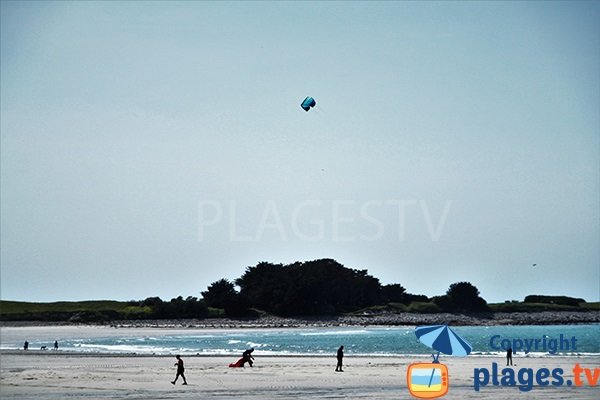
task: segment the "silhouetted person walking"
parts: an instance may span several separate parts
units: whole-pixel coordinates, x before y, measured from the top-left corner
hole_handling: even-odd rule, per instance
[[[54,344],[54,350],[58,350],[59,346],[57,341],[55,341]]]
[[[28,350],[29,344],[28,340],[27,342],[26,340],[24,343],[24,350]]]
[[[184,373],[184,365],[183,361],[180,357],[180,355],[176,355],[177,363],[175,363],[175,366],[177,366],[177,371],[175,380],[171,382],[174,386],[180,375],[183,379],[183,385],[187,385],[186,379]]]
[[[512,355],[513,353],[512,348],[508,348],[507,351],[506,355],[507,363],[506,365],[508,366],[510,361],[510,366],[514,365],[513,364],[512,359]]]
[[[343,362],[344,351],[343,353],[344,347],[345,346],[341,345],[337,352],[337,361],[336,372],[344,372],[342,368]]]

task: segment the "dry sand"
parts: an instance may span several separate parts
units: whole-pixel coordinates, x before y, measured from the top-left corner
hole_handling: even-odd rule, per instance
[[[174,356],[138,356],[67,353],[62,351],[6,350],[0,353],[0,396],[1,400],[126,399],[273,399],[408,399],[412,398],[407,389],[406,374],[409,364],[416,362],[429,362],[428,357],[354,357],[347,355],[344,359],[346,372],[334,373],[336,357],[266,357],[255,351],[256,361],[254,368],[228,368],[229,363],[236,360],[230,357],[184,356],[188,385],[183,387],[181,379],[175,387],[170,383],[176,372]],[[533,387],[530,392],[521,392],[518,387],[485,386],[475,393],[473,386],[474,368],[489,368],[496,361],[502,369],[504,360],[490,357],[476,356],[458,358],[441,355],[440,360],[448,366],[450,387],[445,399],[535,399],[554,400],[567,399],[600,399],[600,386]],[[573,378],[572,368],[577,363],[586,368],[600,368],[600,357],[515,357],[516,371],[522,368],[532,368],[535,372],[541,368],[563,368],[565,380]],[[3,340],[13,336],[34,338],[43,331],[35,328],[2,328]],[[52,328],[56,337],[67,336],[83,328],[71,327]],[[94,328],[95,335],[103,328]]]
[[[184,398],[203,399],[315,399],[320,398],[391,399],[411,398],[407,390],[405,375],[409,364],[418,361],[430,361],[412,357],[384,358],[345,357],[345,373],[335,373],[335,357],[261,357],[258,353],[254,368],[227,368],[232,358],[216,357],[185,357],[188,385],[183,387],[181,379],[175,387],[170,382],[175,376],[174,357],[117,356],[64,354],[60,352],[10,351],[1,354],[0,396],[3,400],[18,399],[176,399]],[[529,392],[522,392],[516,387],[483,387],[478,393],[473,390],[473,368],[491,367],[491,363],[498,360],[487,357],[471,357],[463,358],[441,357],[449,369],[450,388],[446,399],[596,399],[600,398],[600,387],[535,387]],[[564,368],[566,379],[573,379],[572,366],[576,363],[589,368],[600,368],[600,358],[553,357],[515,359],[518,368]]]

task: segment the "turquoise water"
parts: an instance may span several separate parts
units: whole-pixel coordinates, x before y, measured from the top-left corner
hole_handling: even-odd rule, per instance
[[[118,329],[106,337],[59,337],[60,349],[64,351],[114,353],[159,354],[174,354],[238,355],[247,348],[254,347],[257,355],[334,355],[339,345],[344,345],[346,354],[391,356],[430,353],[429,348],[417,341],[413,327],[345,327],[341,328],[289,329],[237,329],[227,330],[193,329],[171,333],[167,330],[157,330],[156,334],[146,329],[142,335],[133,330],[123,331],[123,336]],[[494,345],[501,346],[503,340],[528,340],[530,344],[537,340],[538,347],[531,349],[530,354],[540,356],[556,354],[600,354],[600,324],[583,325],[537,326],[499,326],[481,327],[473,326],[452,328],[471,344],[475,355],[498,354],[505,350],[492,348],[490,341],[495,337]],[[11,343],[1,342],[0,348],[21,348],[22,341]],[[39,343],[30,340],[30,349],[39,349]],[[525,352],[514,347],[516,354],[523,356]],[[556,351],[551,351],[554,343]]]

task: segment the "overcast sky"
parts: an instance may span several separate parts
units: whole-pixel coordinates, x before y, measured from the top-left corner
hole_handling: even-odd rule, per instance
[[[367,269],[384,283],[401,283],[409,292],[440,296],[452,282],[470,281],[489,302],[520,299],[529,294],[567,295],[600,301],[600,2],[310,2],[131,2],[1,2],[1,299],[39,301],[197,296],[214,280],[238,278],[248,266],[264,261],[282,263],[331,257],[349,268]],[[298,106],[305,96],[314,96],[318,105],[307,113]]]

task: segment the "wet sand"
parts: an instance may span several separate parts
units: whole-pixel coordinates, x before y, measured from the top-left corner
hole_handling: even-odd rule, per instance
[[[305,356],[301,357],[261,356],[260,351],[255,352],[256,362],[253,368],[228,368],[229,363],[236,361],[237,357],[207,356],[183,356],[189,385],[183,387],[181,379],[175,387],[170,382],[174,379],[176,371],[174,356],[121,354],[73,353],[63,351],[17,350],[0,350],[0,396],[1,400],[126,399],[267,399],[405,399],[414,398],[408,393],[406,376],[409,365],[416,362],[429,362],[432,358],[420,356],[361,357],[348,355],[344,358],[345,372],[335,373],[336,360],[334,355],[323,357]],[[502,370],[505,361],[502,357],[485,356],[451,357],[442,355],[440,359],[449,369],[449,390],[446,399],[534,399],[555,400],[568,398],[575,399],[600,399],[600,386],[535,386],[525,393],[517,387],[494,386],[491,382],[477,393],[474,389],[474,371],[477,367],[490,369],[495,361]],[[49,338],[99,336],[156,334],[164,330],[174,334],[178,329],[154,328],[116,329],[108,327],[70,326],[40,327],[3,327],[0,332],[3,343],[19,343],[24,336],[33,342]],[[515,375],[522,368],[532,368],[535,373],[542,368],[562,368],[564,380],[574,381],[572,368],[575,364],[592,369],[600,367],[600,356],[576,356],[524,357],[515,356]],[[597,376],[600,384],[600,368]]]
[[[194,356],[185,357],[187,386],[181,385],[181,378],[175,387],[170,382],[176,374],[175,358],[171,356],[144,356],[72,354],[50,351],[19,351],[2,351],[0,375],[0,396],[3,400],[32,399],[181,399],[185,398],[204,399],[304,399],[340,398],[367,399],[412,399],[407,389],[406,373],[410,363],[429,360],[416,357],[345,357],[345,372],[335,373],[335,357],[263,357],[257,354],[254,368],[228,368],[231,358]],[[498,362],[501,369],[503,360],[487,357],[470,357],[464,358],[442,357],[442,361],[449,369],[449,391],[445,399],[536,399],[555,400],[568,398],[579,399],[596,399],[600,397],[600,386],[577,386],[546,387],[534,386],[530,392],[521,392],[518,387],[484,386],[477,393],[473,387],[474,368],[491,368],[492,362]],[[515,371],[521,368],[563,368],[565,380],[573,380],[572,367],[577,363],[586,368],[600,368],[600,357],[515,358]]]

